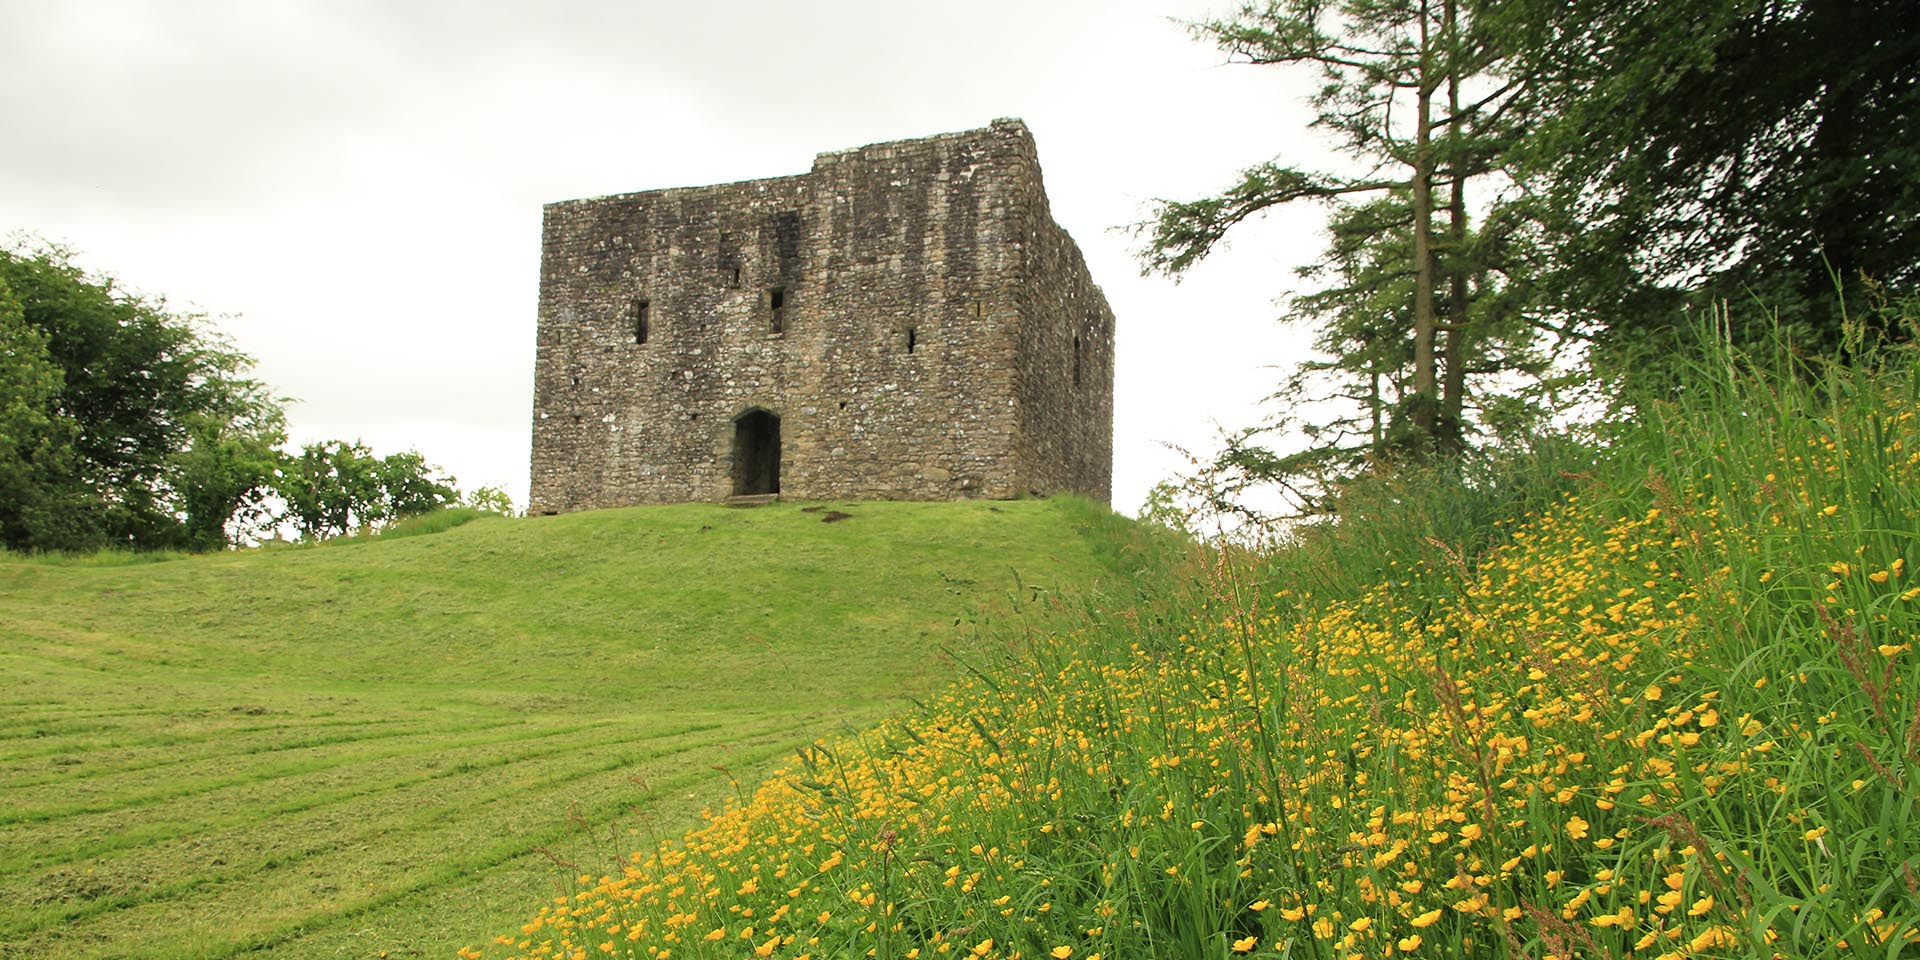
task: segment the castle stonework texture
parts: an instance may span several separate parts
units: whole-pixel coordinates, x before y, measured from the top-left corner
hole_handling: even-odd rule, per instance
[[[1106,502],[1111,492],[1114,318],[1074,242],[1051,218],[1032,137],[1022,122],[1003,119],[986,128],[819,155],[806,175],[552,203],[545,208],[534,409],[530,509],[539,513],[768,494],[803,499],[959,499],[1074,491]]]

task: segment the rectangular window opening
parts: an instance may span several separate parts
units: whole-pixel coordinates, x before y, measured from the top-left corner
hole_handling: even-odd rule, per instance
[[[630,303],[629,314],[631,329],[635,344],[645,344],[649,341],[650,329],[650,302],[645,299],[635,299]]]
[[[786,297],[784,288],[776,287],[769,291],[768,301],[770,313],[769,324],[770,332],[774,334],[780,334],[784,332],[784,313],[786,305]]]
[[[917,345],[917,330],[913,327],[908,327],[905,331],[906,337],[905,342],[906,352],[910,354],[914,353]]]
[[[1072,372],[1072,384],[1077,387],[1081,385],[1082,375],[1082,342],[1080,337],[1076,335],[1073,341]]]

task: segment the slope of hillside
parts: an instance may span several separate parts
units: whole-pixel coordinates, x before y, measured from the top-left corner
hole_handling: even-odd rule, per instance
[[[774,506],[745,510],[692,504],[471,524],[433,535],[184,558],[0,559],[0,954],[7,956],[223,956],[267,946],[284,955],[435,955],[516,922],[527,902],[551,895],[559,862],[596,870],[652,832],[677,835],[693,814],[798,745],[945,685],[958,668],[940,649],[976,643],[970,622],[1003,606],[1017,582],[1046,588],[1094,582],[1115,564],[1111,515],[1078,501]]]
[[[672,844],[635,847],[616,870],[590,872],[568,897],[533,905],[531,922],[462,949],[462,957],[812,958],[868,956],[970,960],[1271,957],[1692,958],[1912,957],[1920,946],[1920,835],[1909,827],[1920,788],[1920,584],[1920,351],[1904,346],[1844,368],[1755,368],[1724,351],[1676,396],[1645,403],[1638,420],[1612,425],[1605,444],[1516,469],[1506,480],[1504,518],[1462,522],[1489,493],[1436,470],[1357,484],[1337,524],[1301,532],[1293,548],[1240,565],[1228,554],[1166,581],[1135,610],[1084,609],[996,668],[969,675],[921,709],[808,749],[755,791]]]

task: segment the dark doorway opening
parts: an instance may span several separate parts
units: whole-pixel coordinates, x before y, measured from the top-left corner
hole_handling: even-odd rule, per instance
[[[780,418],[764,409],[755,408],[736,418],[732,468],[733,496],[779,494],[780,446]]]

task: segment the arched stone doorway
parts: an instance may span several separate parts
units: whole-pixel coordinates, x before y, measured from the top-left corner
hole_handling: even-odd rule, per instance
[[[732,452],[732,490],[734,496],[766,495],[780,493],[780,418],[767,410],[755,407],[734,418],[735,430]]]

